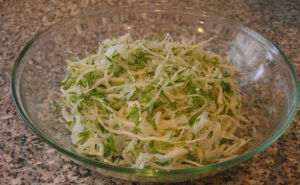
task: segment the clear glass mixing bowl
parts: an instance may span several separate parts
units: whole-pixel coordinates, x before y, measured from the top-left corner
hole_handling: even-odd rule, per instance
[[[118,178],[135,181],[160,182],[176,182],[199,178],[219,172],[246,160],[265,149],[281,136],[291,122],[297,110],[299,98],[299,88],[295,72],[290,62],[281,50],[270,41],[256,32],[226,18],[191,7],[174,7],[159,5],[147,5],[142,5],[115,7],[105,7],[96,11],[82,14],[62,21],[51,26],[33,38],[25,47],[17,59],[12,72],[11,83],[11,91],[16,107],[25,122],[35,134],[51,146],[78,163],[95,170],[102,174]],[[196,168],[166,171],[162,170],[136,169],[111,165],[90,159],[73,152],[74,147],[70,141],[70,136],[59,122],[62,118],[55,110],[51,102],[60,98],[60,83],[66,75],[66,65],[65,60],[71,57],[65,50],[69,49],[83,56],[90,54],[97,50],[99,43],[104,39],[119,35],[123,35],[130,32],[134,39],[140,39],[148,33],[163,34],[170,33],[175,40],[179,41],[184,38],[191,38],[195,35],[197,42],[213,38],[210,45],[206,48],[224,56],[228,55],[234,65],[243,70],[237,77],[242,93],[242,103],[243,111],[254,117],[261,124],[257,127],[258,137],[253,140],[247,152],[231,160]]]

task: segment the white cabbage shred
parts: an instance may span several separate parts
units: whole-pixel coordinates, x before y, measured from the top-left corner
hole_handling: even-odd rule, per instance
[[[165,37],[146,37],[142,40],[133,40],[129,33],[125,35],[104,40],[100,45],[98,52],[82,59],[76,56],[74,61],[68,60],[68,74],[61,87],[62,95],[61,105],[66,127],[71,133],[71,138],[77,153],[97,158],[107,163],[135,168],[160,169],[174,169],[200,166],[218,162],[234,157],[251,138],[251,136],[238,137],[236,133],[248,127],[241,119],[245,120],[240,113],[240,97],[237,83],[231,76],[239,69],[229,65],[229,59],[223,58],[217,54],[203,49],[208,42],[195,43],[195,39],[189,42],[174,42],[168,33]]]

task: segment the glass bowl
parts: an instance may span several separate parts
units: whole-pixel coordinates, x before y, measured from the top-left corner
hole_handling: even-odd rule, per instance
[[[24,121],[34,133],[51,146],[77,163],[108,176],[134,181],[159,182],[176,182],[200,178],[209,175],[215,174],[246,160],[265,149],[280,137],[290,124],[297,110],[299,98],[299,88],[295,72],[289,60],[279,48],[266,38],[254,31],[226,18],[191,7],[174,7],[159,5],[142,4],[130,6],[110,7],[105,7],[96,11],[86,13],[60,21],[37,35],[27,44],[17,59],[12,71],[11,82],[11,92],[16,106]],[[104,39],[119,35],[123,35],[130,32],[134,39],[140,39],[147,34],[163,34],[170,33],[174,40],[179,41],[185,38],[191,39],[195,34],[196,41],[202,41],[214,38],[206,49],[216,52],[223,56],[229,56],[233,65],[239,67],[243,71],[236,76],[242,93],[242,111],[252,116],[260,124],[257,128],[258,137],[252,140],[249,149],[238,157],[218,163],[188,169],[172,170],[160,170],[138,169],[110,165],[76,154],[69,135],[63,126],[59,123],[62,119],[61,114],[56,112],[52,102],[60,98],[60,84],[66,75],[66,60],[71,56],[66,52],[68,48],[82,57],[97,51],[100,42]]]

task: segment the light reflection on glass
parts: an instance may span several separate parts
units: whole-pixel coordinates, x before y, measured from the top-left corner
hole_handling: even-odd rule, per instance
[[[268,60],[272,61],[273,59],[273,57],[271,53],[270,52],[266,52],[266,55],[268,56],[266,56]]]
[[[264,68],[263,64],[261,64],[256,73],[254,76],[254,80],[257,80],[262,76],[264,72]]]
[[[196,30],[200,33],[203,33],[205,31],[201,28],[199,28]]]

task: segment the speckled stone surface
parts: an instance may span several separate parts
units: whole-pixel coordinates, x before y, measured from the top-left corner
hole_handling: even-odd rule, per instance
[[[11,70],[16,59],[21,50],[34,35],[48,26],[64,18],[86,11],[96,9],[104,5],[131,4],[140,2],[136,0],[119,1],[115,0],[98,1],[94,0],[74,0],[70,1],[48,0],[20,0],[14,1],[0,0],[0,184],[127,184],[136,184],[131,182],[105,177],[74,163],[64,156],[57,152],[42,141],[30,131],[17,113],[9,91]],[[259,32],[267,37],[280,47],[292,62],[296,71],[299,80],[300,77],[300,41],[300,2],[296,0],[290,0],[286,2],[278,0],[241,0],[237,1],[217,0],[200,0],[184,1],[174,0],[172,1],[156,1],[168,4],[198,6],[231,18]],[[208,177],[197,181],[182,183],[180,184],[300,184],[300,114],[299,110],[290,126],[280,139],[264,151],[243,163],[213,177]]]

